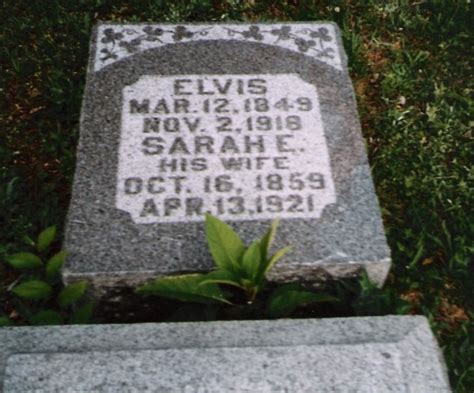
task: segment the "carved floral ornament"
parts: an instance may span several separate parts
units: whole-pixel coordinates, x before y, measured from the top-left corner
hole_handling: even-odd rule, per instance
[[[256,42],[283,47],[318,59],[337,69],[342,70],[341,62],[335,36],[334,27],[329,24],[314,24],[280,25],[269,24],[265,25],[198,25],[194,26],[172,25],[100,25],[98,32],[97,49],[94,68],[95,72],[116,61],[142,51],[174,43],[207,40],[232,40]]]

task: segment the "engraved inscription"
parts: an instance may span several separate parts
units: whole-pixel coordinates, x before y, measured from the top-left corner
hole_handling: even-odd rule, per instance
[[[324,134],[316,88],[293,74],[262,75],[217,75],[143,76],[135,84],[124,88],[122,114],[116,201],[117,208],[129,212],[136,223],[180,222],[201,220],[206,212],[227,220],[270,219],[277,217],[288,218],[318,218],[326,205],[335,203],[336,199],[328,152]]]

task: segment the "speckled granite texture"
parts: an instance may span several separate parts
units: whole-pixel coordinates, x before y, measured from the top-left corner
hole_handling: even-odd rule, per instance
[[[93,391],[102,392],[131,391],[176,392],[358,392],[436,393],[450,392],[449,385],[442,356],[425,318],[417,316],[388,316],[380,317],[310,320],[246,321],[165,324],[107,325],[0,328],[0,385],[5,393],[36,391]]]
[[[390,253],[387,246],[360,128],[353,89],[347,70],[346,59],[337,26],[326,21],[302,24],[216,25],[98,25],[92,37],[88,76],[83,102],[74,186],[67,220],[65,244],[68,255],[63,272],[64,282],[87,279],[97,294],[113,286],[133,286],[152,277],[192,271],[205,271],[212,266],[205,240],[202,221],[154,223],[141,224],[134,222],[129,213],[116,207],[120,141],[121,127],[124,89],[145,76],[228,75],[263,75],[290,74],[315,87],[318,96],[320,113],[336,201],[325,206],[319,218],[283,218],[274,244],[278,247],[291,244],[294,250],[274,267],[269,278],[275,281],[313,281],[352,276],[365,269],[373,281],[382,285],[390,268]],[[269,224],[270,219],[254,219],[250,216],[228,221],[247,243],[263,233]],[[197,32],[208,31],[208,37]]]

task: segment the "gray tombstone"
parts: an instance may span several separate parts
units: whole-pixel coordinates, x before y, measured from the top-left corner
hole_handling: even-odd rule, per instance
[[[99,24],[93,34],[86,87],[83,102],[74,186],[67,223],[65,247],[69,253],[63,273],[65,282],[87,279],[97,291],[114,286],[133,286],[152,277],[194,271],[206,271],[212,266],[203,231],[204,214],[208,212],[231,224],[247,243],[263,233],[273,218],[282,218],[276,241],[276,246],[292,245],[294,250],[271,270],[270,279],[276,281],[312,281],[352,276],[365,269],[371,280],[382,286],[390,266],[390,259],[361,133],[353,90],[338,27],[330,22],[308,23],[244,24]]]
[[[96,392],[139,391],[195,393],[248,392],[271,393],[282,392],[341,392],[382,393],[395,392],[432,393],[451,392],[442,355],[424,317],[414,316],[387,316],[378,317],[311,320],[243,321],[166,324],[98,325],[81,326],[0,328],[0,391],[7,393],[32,391],[63,392],[92,391]]]

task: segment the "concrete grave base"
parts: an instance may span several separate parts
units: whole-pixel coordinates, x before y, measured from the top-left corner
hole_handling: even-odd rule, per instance
[[[109,392],[125,391],[184,392],[408,392],[418,393],[451,392],[442,356],[425,318],[420,316],[387,316],[342,319],[208,322],[204,323],[181,323],[4,328],[0,330],[0,391],[7,392],[48,391],[86,391]]]

